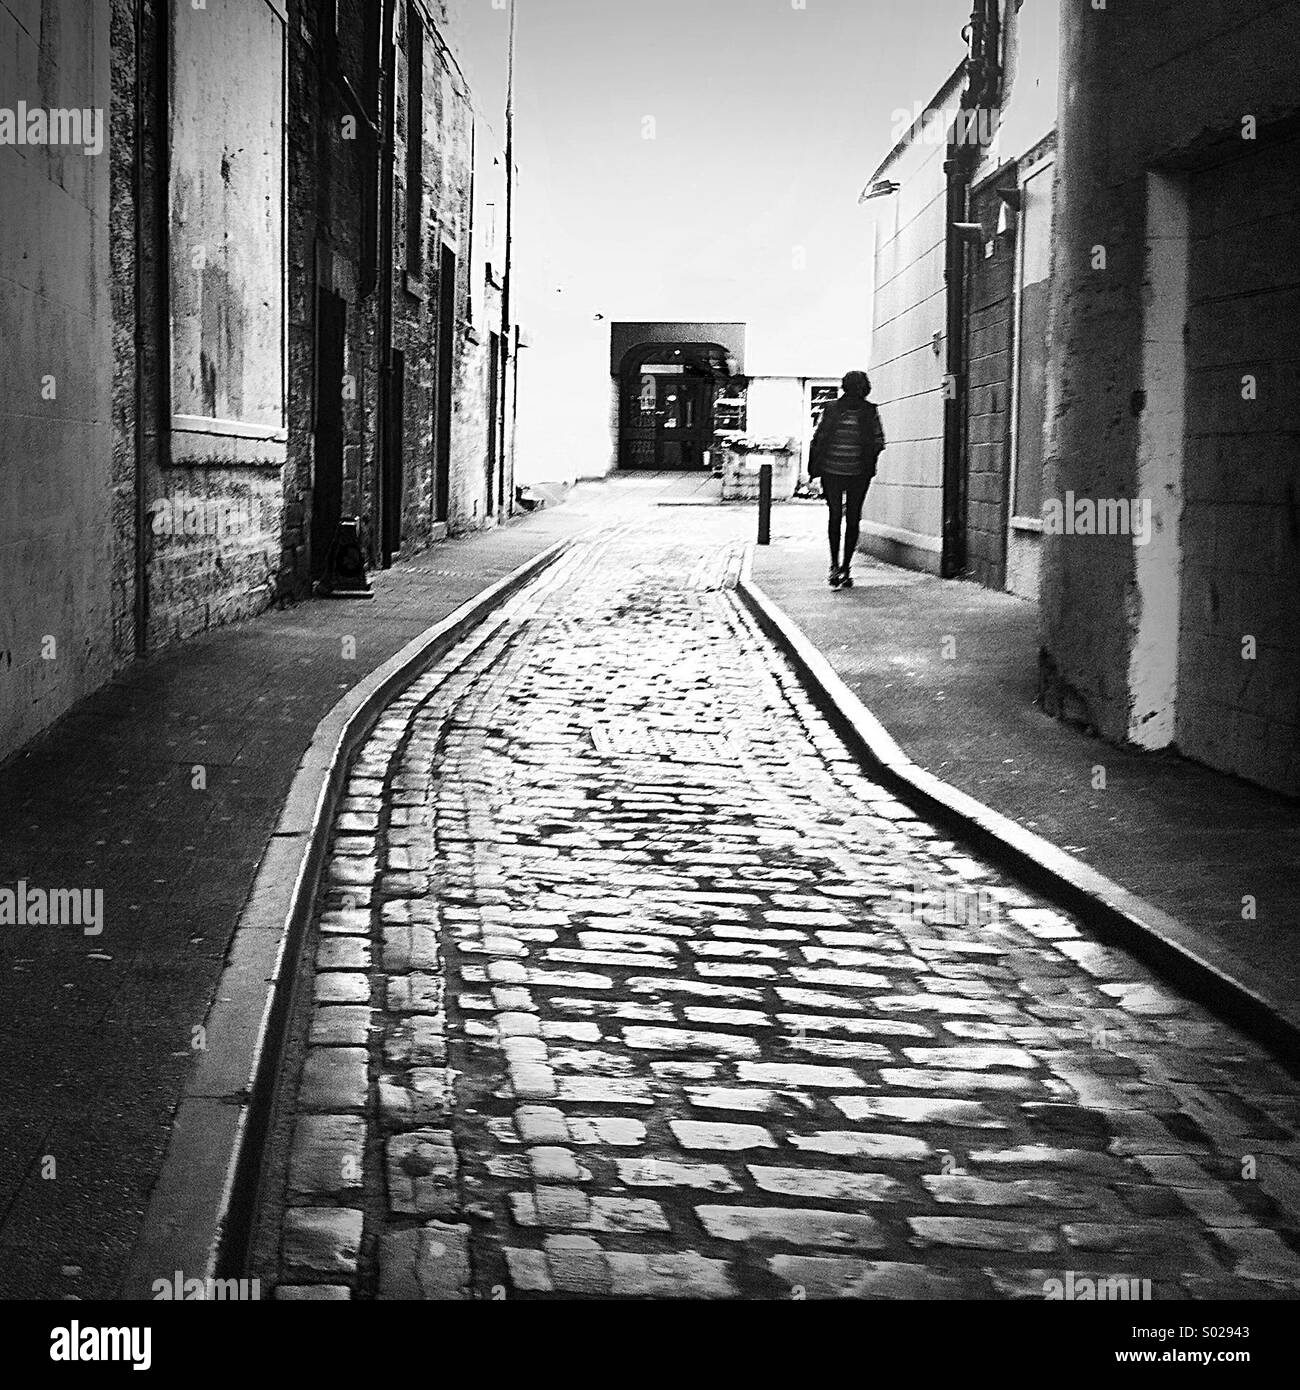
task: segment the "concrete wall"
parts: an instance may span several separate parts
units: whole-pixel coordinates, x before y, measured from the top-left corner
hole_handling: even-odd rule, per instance
[[[0,378],[6,385],[0,397],[0,758],[9,753],[107,678],[120,658],[114,643],[114,616],[129,609],[128,590],[113,584],[115,495],[112,379],[114,356],[110,243],[110,5],[86,5],[83,0],[0,0],[0,101],[11,114],[22,101],[32,109],[89,109],[104,141],[98,154],[84,137],[81,144],[5,143],[0,151]],[[119,641],[129,644],[129,628],[118,622]]]
[[[1300,350],[1294,332],[1300,310],[1300,137],[1294,136],[1193,175],[1187,184],[1191,242],[1186,372],[1186,433],[1183,479],[1182,554],[1176,741],[1183,753],[1267,784],[1296,788],[1300,688]]]
[[[872,360],[869,371],[888,444],[869,495],[863,523],[863,548],[888,560],[938,572],[942,529],[945,304],[944,259],[946,199],[945,142],[916,139],[897,152],[879,174],[901,185],[898,193],[875,200]],[[951,83],[932,105],[938,109],[957,101],[958,88]]]
[[[1290,792],[1300,789],[1294,741],[1300,674],[1293,623],[1300,538],[1294,525],[1295,431],[1282,380],[1294,402],[1295,350],[1282,326],[1294,318],[1294,256],[1281,260],[1272,248],[1294,246],[1294,145],[1277,134],[1300,107],[1295,78],[1300,50],[1300,4],[1246,0],[1230,8],[1199,0],[1189,4],[1064,11],[1061,107],[1048,409],[1047,493],[1151,501],[1158,548],[1151,552],[1133,536],[1045,535],[1043,554],[1044,691],[1049,709],[1092,723],[1106,736],[1159,746],[1175,736],[1197,757]],[[1242,660],[1244,636],[1254,636],[1266,659]],[[1257,401],[1242,401],[1244,376],[1261,383]]]
[[[1018,160],[1056,127],[1060,77],[1060,0],[1020,0],[1016,3],[1002,3],[1004,87],[996,132],[973,178],[977,184],[994,168]]]

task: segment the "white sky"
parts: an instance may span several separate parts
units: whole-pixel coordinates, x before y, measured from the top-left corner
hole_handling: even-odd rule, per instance
[[[520,474],[538,477],[600,470],[608,447],[608,322],[618,319],[726,319],[749,323],[749,371],[837,375],[853,366],[868,367],[871,212],[856,203],[863,184],[892,144],[896,110],[926,104],[960,60],[971,0],[625,0],[518,0],[516,155],[519,177],[515,240],[519,313],[537,345],[521,361]],[[474,53],[502,51],[509,16],[486,0],[458,0],[458,20]],[[490,113],[500,103],[489,64],[466,62],[481,108]]]

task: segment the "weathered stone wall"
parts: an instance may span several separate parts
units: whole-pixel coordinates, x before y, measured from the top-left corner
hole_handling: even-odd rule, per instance
[[[378,283],[379,7],[366,0],[324,6],[304,0],[234,0],[198,9],[144,0],[139,35],[133,0],[0,0],[5,102],[99,112],[97,153],[33,143],[0,145],[0,373],[8,385],[0,407],[0,758],[19,746],[134,656],[138,597],[146,609],[145,644],[150,650],[310,593],[312,552],[316,477],[318,292],[336,294],[346,305],[342,378],[342,514],[357,514],[378,548],[380,345]],[[406,355],[402,549],[408,553],[451,531],[486,524],[490,332],[500,329],[500,264],[470,311],[473,224],[473,101],[447,44],[445,6],[419,2],[425,21],[422,130],[425,258],[406,280],[407,6],[398,6],[393,213],[393,346]],[[447,519],[434,521],[434,417],[440,251],[444,240],[457,251],[453,343],[453,405]]]
[[[12,751],[111,675],[117,658],[113,641],[116,615],[120,642],[130,640],[119,619],[129,605],[116,564],[115,524],[122,480],[114,456],[115,412],[112,386],[115,351],[110,242],[111,7],[77,0],[0,0],[0,50],[5,78],[0,96],[13,121],[20,101],[41,112],[57,109],[91,112],[80,142],[50,143],[50,132],[28,126],[39,142],[0,146],[0,380],[5,384],[0,399],[0,758]]]
[[[160,490],[150,500],[148,512],[150,647],[187,639],[206,629],[248,617],[266,609],[276,597],[281,555],[279,545],[283,492],[278,474],[259,468],[168,467],[162,473]]]
[[[339,4],[337,30],[326,30],[326,11],[312,0],[295,0],[290,10],[290,81],[288,111],[289,187],[289,397],[288,462],[284,476],[284,523],[279,580],[283,590],[300,599],[310,592],[313,550],[325,551],[333,529],[326,520],[313,527],[313,495],[316,481],[316,390],[337,392],[341,409],[341,514],[368,520],[373,487],[373,460],[366,456],[367,440],[374,440],[378,407],[377,332],[373,263],[376,252],[377,179],[375,121],[378,115],[376,72],[368,49],[378,32],[374,18],[368,28],[358,0]],[[321,291],[338,296],[345,304],[344,357],[339,381],[325,381],[326,364],[317,360],[317,299]]]
[[[485,515],[486,379],[479,356],[465,334],[470,292],[474,118],[470,92],[445,45],[442,30],[426,26],[422,43],[424,112],[417,118],[423,142],[422,254],[414,266],[408,263],[408,222],[413,204],[408,187],[408,141],[414,128],[409,111],[410,6],[402,6],[395,155],[396,182],[394,247],[398,265],[393,300],[394,346],[405,358],[403,451],[404,457],[402,552],[410,553],[449,533],[483,524]],[[445,244],[454,252],[450,447],[445,461],[439,460],[436,433],[442,250]],[[441,461],[447,470],[447,515],[437,516],[436,465]],[[436,20],[440,6],[430,10]]]
[[[489,418],[490,333],[499,328],[499,299],[492,317],[471,336],[464,336],[459,357],[452,439],[452,482],[449,527],[454,534],[487,525],[490,518],[487,471],[492,423]]]
[[[1153,2],[1142,6],[1064,9],[1059,147],[1045,494],[1138,501],[1146,487],[1157,529],[1150,553],[1131,536],[1044,535],[1041,601],[1046,704],[1094,725],[1106,736],[1159,746],[1176,735],[1197,756],[1289,791],[1300,789],[1294,752],[1299,665],[1286,613],[1294,613],[1297,537],[1286,479],[1294,480],[1294,438],[1280,409],[1243,413],[1242,378],[1256,366],[1261,384],[1294,377],[1294,349],[1278,340],[1278,323],[1287,313],[1286,273],[1266,246],[1275,235],[1294,244],[1294,175],[1279,175],[1275,157],[1243,139],[1252,122],[1261,143],[1300,107],[1296,81],[1300,4],[1250,0],[1229,7],[1206,0],[1175,5]],[[1234,232],[1192,187],[1238,178]],[[1271,652],[1264,666],[1224,664],[1224,652],[1247,634]],[[1242,261],[1256,274],[1257,309],[1245,310]],[[1228,740],[1206,737],[1215,719],[1236,726]],[[1217,170],[1254,150],[1260,154],[1234,174]],[[1261,550],[1269,552],[1268,584],[1256,570]],[[1176,661],[1179,679],[1148,677]],[[1168,368],[1186,350],[1189,372]],[[1267,596],[1287,591],[1285,612]],[[1179,488],[1192,488],[1185,517]],[[1188,276],[1168,270],[1182,256]],[[1263,745],[1267,759],[1247,754]]]
[[[169,162],[164,232],[151,220],[152,240],[165,238],[166,318],[154,326],[166,345],[156,361],[171,362],[165,449],[146,464],[147,505],[151,521],[148,542],[149,645],[151,649],[225,622],[252,616],[292,589],[292,569],[282,577],[288,386],[285,365],[286,264],[284,126],[285,22],[277,6],[262,0],[233,0],[199,10],[182,6],[154,17],[168,25],[167,92]],[[160,513],[196,516],[222,511],[226,521],[179,532]],[[150,100],[159,102],[157,70],[151,72]]]
[[[121,666],[133,656],[136,642],[137,448],[136,276],[135,107],[137,65],[134,0],[111,0],[112,102],[108,156],[110,164],[110,266],[113,357],[112,384],[112,504],[111,620],[114,667]]]

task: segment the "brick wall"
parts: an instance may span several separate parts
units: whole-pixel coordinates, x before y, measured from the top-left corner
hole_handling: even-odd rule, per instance
[[[980,223],[989,231],[993,254],[986,257],[984,246],[974,250],[967,285],[966,316],[968,391],[964,461],[966,476],[966,575],[988,587],[1000,589],[1005,586],[1013,309],[1014,305],[1015,239],[1011,232],[994,236],[1001,205],[992,185],[1014,183],[1014,169],[1001,172],[989,185],[972,193],[969,220]]]

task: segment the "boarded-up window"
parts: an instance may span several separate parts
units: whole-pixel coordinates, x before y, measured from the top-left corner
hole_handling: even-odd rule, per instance
[[[275,462],[283,456],[264,447],[285,437],[284,23],[278,7],[265,0],[229,0],[200,10],[184,4],[173,7],[170,144],[171,311],[173,454],[174,461]],[[217,447],[213,435],[236,441]]]

